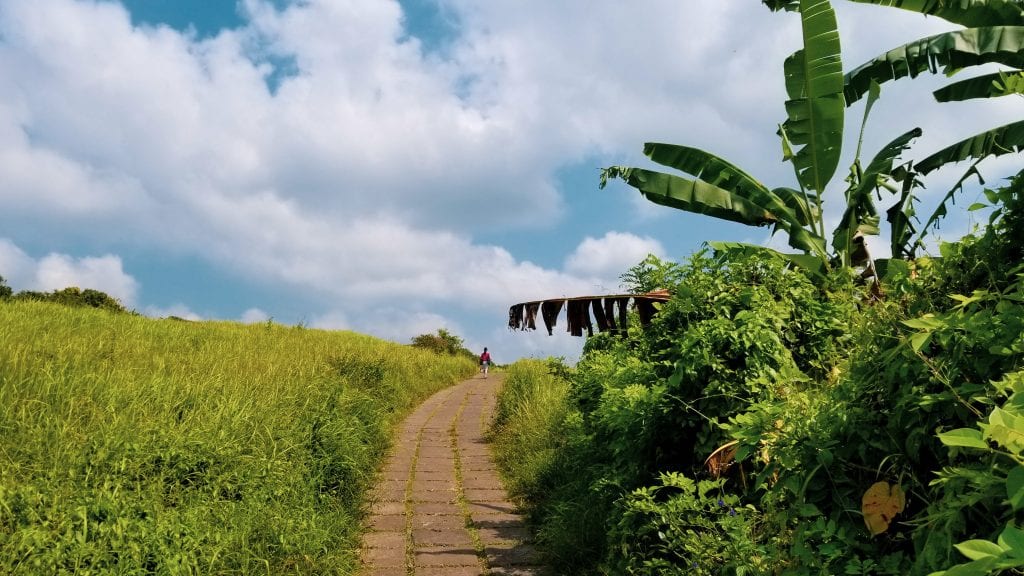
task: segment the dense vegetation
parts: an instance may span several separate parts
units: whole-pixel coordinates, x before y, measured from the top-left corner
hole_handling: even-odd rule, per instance
[[[364,492],[390,439],[392,426],[408,410],[432,392],[473,372],[473,361],[380,341],[361,335],[264,324],[248,326],[223,322],[180,322],[30,300],[0,302],[0,574],[110,573],[127,574],[299,573],[303,574],[352,573],[356,562]]]
[[[49,292],[26,290],[15,293],[6,283],[4,277],[0,275],[0,302],[7,300],[52,302],[69,306],[77,306],[99,308],[114,312],[127,312],[123,305],[116,299],[105,293],[94,289],[81,289],[77,287],[69,287]]]
[[[891,136],[870,160],[861,156],[868,119],[885,83],[940,70],[948,74],[999,62],[1003,70],[950,83],[929,95],[942,102],[991,99],[1021,94],[1014,79],[1024,65],[1024,4],[1018,0],[926,1],[854,0],[944,19],[959,28],[896,47],[844,73],[838,23],[829,0],[763,0],[771,8],[799,15],[803,47],[785,59],[786,117],[777,127],[784,159],[794,169],[794,185],[773,187],[712,152],[684,145],[647,142],[644,155],[672,172],[614,165],[602,171],[601,186],[619,178],[656,204],[752,226],[769,226],[799,252],[786,254],[760,246],[713,242],[683,265],[648,259],[623,277],[634,289],[668,288],[673,295],[648,331],[632,330],[624,340],[599,334],[588,341],[578,368],[543,375],[536,364],[516,366],[502,398],[496,430],[502,463],[515,489],[531,507],[542,544],[562,573],[660,574],[920,574],[977,575],[1024,566],[1024,532],[1019,527],[1024,500],[1024,335],[1024,271],[1020,241],[1024,236],[1021,174],[1000,190],[985,190],[995,214],[985,231],[941,248],[941,258],[919,258],[928,237],[988,157],[1024,151],[1024,121],[995,127],[910,161],[921,127]],[[972,163],[926,219],[918,217],[917,192],[930,172],[966,160]],[[864,101],[855,154],[840,196],[833,185],[848,130],[846,108]],[[880,234],[884,213],[893,259],[875,261],[864,238]],[[840,201],[841,216],[831,232],[826,231],[825,203]]]
[[[513,365],[500,400],[496,430],[499,458],[513,489],[528,505],[542,546],[561,574],[927,574],[945,569],[947,575],[985,574],[1024,567],[1024,244],[1024,177],[1018,175],[1009,186],[986,193],[996,207],[990,227],[940,249],[943,257],[891,264],[880,301],[845,267],[819,278],[766,251],[701,252],[680,265],[648,259],[625,276],[638,286],[654,275],[675,294],[648,330],[632,329],[626,338],[594,335],[575,369],[532,362]]]

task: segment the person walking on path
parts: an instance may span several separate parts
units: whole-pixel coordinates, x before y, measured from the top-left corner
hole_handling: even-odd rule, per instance
[[[491,364],[491,358],[489,353],[487,347],[485,347],[483,352],[480,357],[481,372],[482,372],[485,378],[487,378],[488,374],[489,365]]]

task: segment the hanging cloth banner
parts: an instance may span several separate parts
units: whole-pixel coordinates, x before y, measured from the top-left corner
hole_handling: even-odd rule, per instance
[[[509,328],[513,330],[536,330],[536,320],[538,307],[547,332],[551,336],[562,308],[566,308],[567,331],[574,336],[593,335],[595,325],[600,332],[608,331],[614,334],[625,334],[628,328],[628,313],[630,299],[637,311],[642,326],[647,327],[661,304],[668,301],[671,296],[667,290],[659,290],[642,294],[625,294],[548,299],[514,304],[509,309]],[[616,308],[618,308],[618,318],[616,319]]]

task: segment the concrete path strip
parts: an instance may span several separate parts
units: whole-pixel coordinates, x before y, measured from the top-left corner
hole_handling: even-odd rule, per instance
[[[485,433],[493,415],[497,392],[503,380],[503,373],[492,373],[489,378],[477,377],[437,393],[426,401],[403,423],[394,447],[371,495],[372,511],[362,550],[363,576],[529,576],[550,574],[540,566],[528,532],[503,488],[485,438]]]

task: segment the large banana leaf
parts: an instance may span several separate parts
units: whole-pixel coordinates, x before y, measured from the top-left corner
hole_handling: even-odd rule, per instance
[[[963,186],[969,177],[974,176],[984,183],[976,167],[985,157],[1024,151],[1024,120],[982,133],[956,143],[935,153],[914,165],[919,174],[926,174],[946,164],[971,159],[976,160],[945,196],[921,230],[917,241],[919,244],[928,232],[947,212],[947,203],[954,201],[957,193],[963,190]]]
[[[940,102],[961,101],[972,99],[1000,97],[1011,94],[996,84],[1003,80],[1007,72],[1005,71],[975,77],[953,83],[933,92],[935,99]]]
[[[969,178],[973,176],[977,178],[980,184],[984,186],[984,181],[980,173],[977,169],[980,159],[971,165],[968,169],[946,194],[933,213],[923,227],[914,245],[923,245],[923,240],[933,226],[937,225],[939,221],[947,215],[947,203],[951,202],[955,203],[955,197],[957,193],[962,191],[965,184]]]
[[[713,185],[738,192],[756,192],[769,194],[769,189],[755,178],[738,167],[720,157],[697,148],[681,145],[661,143],[644,143],[644,154],[653,161],[691,175]]]
[[[863,174],[858,185],[849,195],[846,208],[833,236],[833,248],[840,256],[847,267],[851,264],[849,259],[854,249],[854,238],[858,232],[865,234],[878,234],[879,215],[873,201],[872,192],[882,184],[887,184],[893,180],[893,165],[897,157],[908,148],[911,140],[920,136],[922,132],[920,128],[914,128],[886,145],[872,160]]]
[[[822,195],[814,190],[809,191],[801,183],[799,194],[790,188],[778,189],[787,191],[784,197],[793,201],[787,201],[787,205],[795,212],[804,215],[800,225],[810,224],[811,230],[824,237],[824,224],[821,216],[823,211],[822,206]],[[793,147],[786,131],[785,123],[779,125],[778,135],[781,141],[784,162],[790,162],[794,159]],[[799,173],[794,163],[794,171],[799,181]],[[801,200],[796,204],[797,198]]]
[[[858,137],[858,141],[855,156],[855,163],[859,163],[865,130],[869,116],[874,104],[880,98],[880,84],[873,82],[869,85],[868,98],[865,105],[863,117]]]
[[[844,79],[847,106],[861,98],[869,89],[872,81],[880,83],[909,76],[913,78],[926,71],[936,73],[941,66],[945,72],[987,63],[999,63],[1016,68],[1024,68],[1024,26],[994,26],[959,30],[936,35],[909,43],[889,51],[847,73]]]
[[[772,193],[783,200],[798,222],[802,226],[806,226],[820,220],[821,216],[817,208],[809,204],[811,200],[817,200],[816,195],[809,195],[806,199],[804,194],[791,188],[785,187],[772,189]]]
[[[644,169],[614,166],[605,169],[602,179],[602,185],[610,178],[620,178],[638,190],[649,200],[657,204],[753,226],[764,226],[776,223],[779,218],[765,207],[759,205],[740,194],[703,181]]]
[[[1008,25],[1024,25],[1024,3],[1019,0],[851,0],[855,2],[899,8],[941,18],[950,22],[969,27]]]
[[[984,132],[963,140],[936,152],[915,164],[915,170],[922,174],[926,174],[946,164],[958,162],[967,159],[981,159],[986,157],[1018,152],[1024,150],[1024,121],[1020,121]]]
[[[834,11],[827,0],[800,0],[800,9],[804,47],[785,60],[784,69],[786,87],[789,99],[786,103],[787,117],[783,129],[790,143],[799,147],[792,158],[802,187],[822,193],[835,172],[841,152],[844,117],[843,82],[839,35]]]
[[[774,225],[788,234],[790,246],[817,254],[825,254],[824,241],[801,227],[797,218],[787,206],[784,200],[768,190],[729,190],[698,179],[693,179],[644,169],[613,166],[604,170],[602,177],[602,185],[610,178],[620,178],[641,192],[645,198],[654,203],[694,213],[707,215],[726,220],[754,226]]]
[[[810,214],[809,209],[796,192],[786,188],[772,191],[755,178],[735,165],[720,157],[697,148],[681,145],[658,143],[645,143],[644,153],[653,161],[691,175],[702,181],[730,191],[764,208],[778,219],[802,225],[808,224]]]

